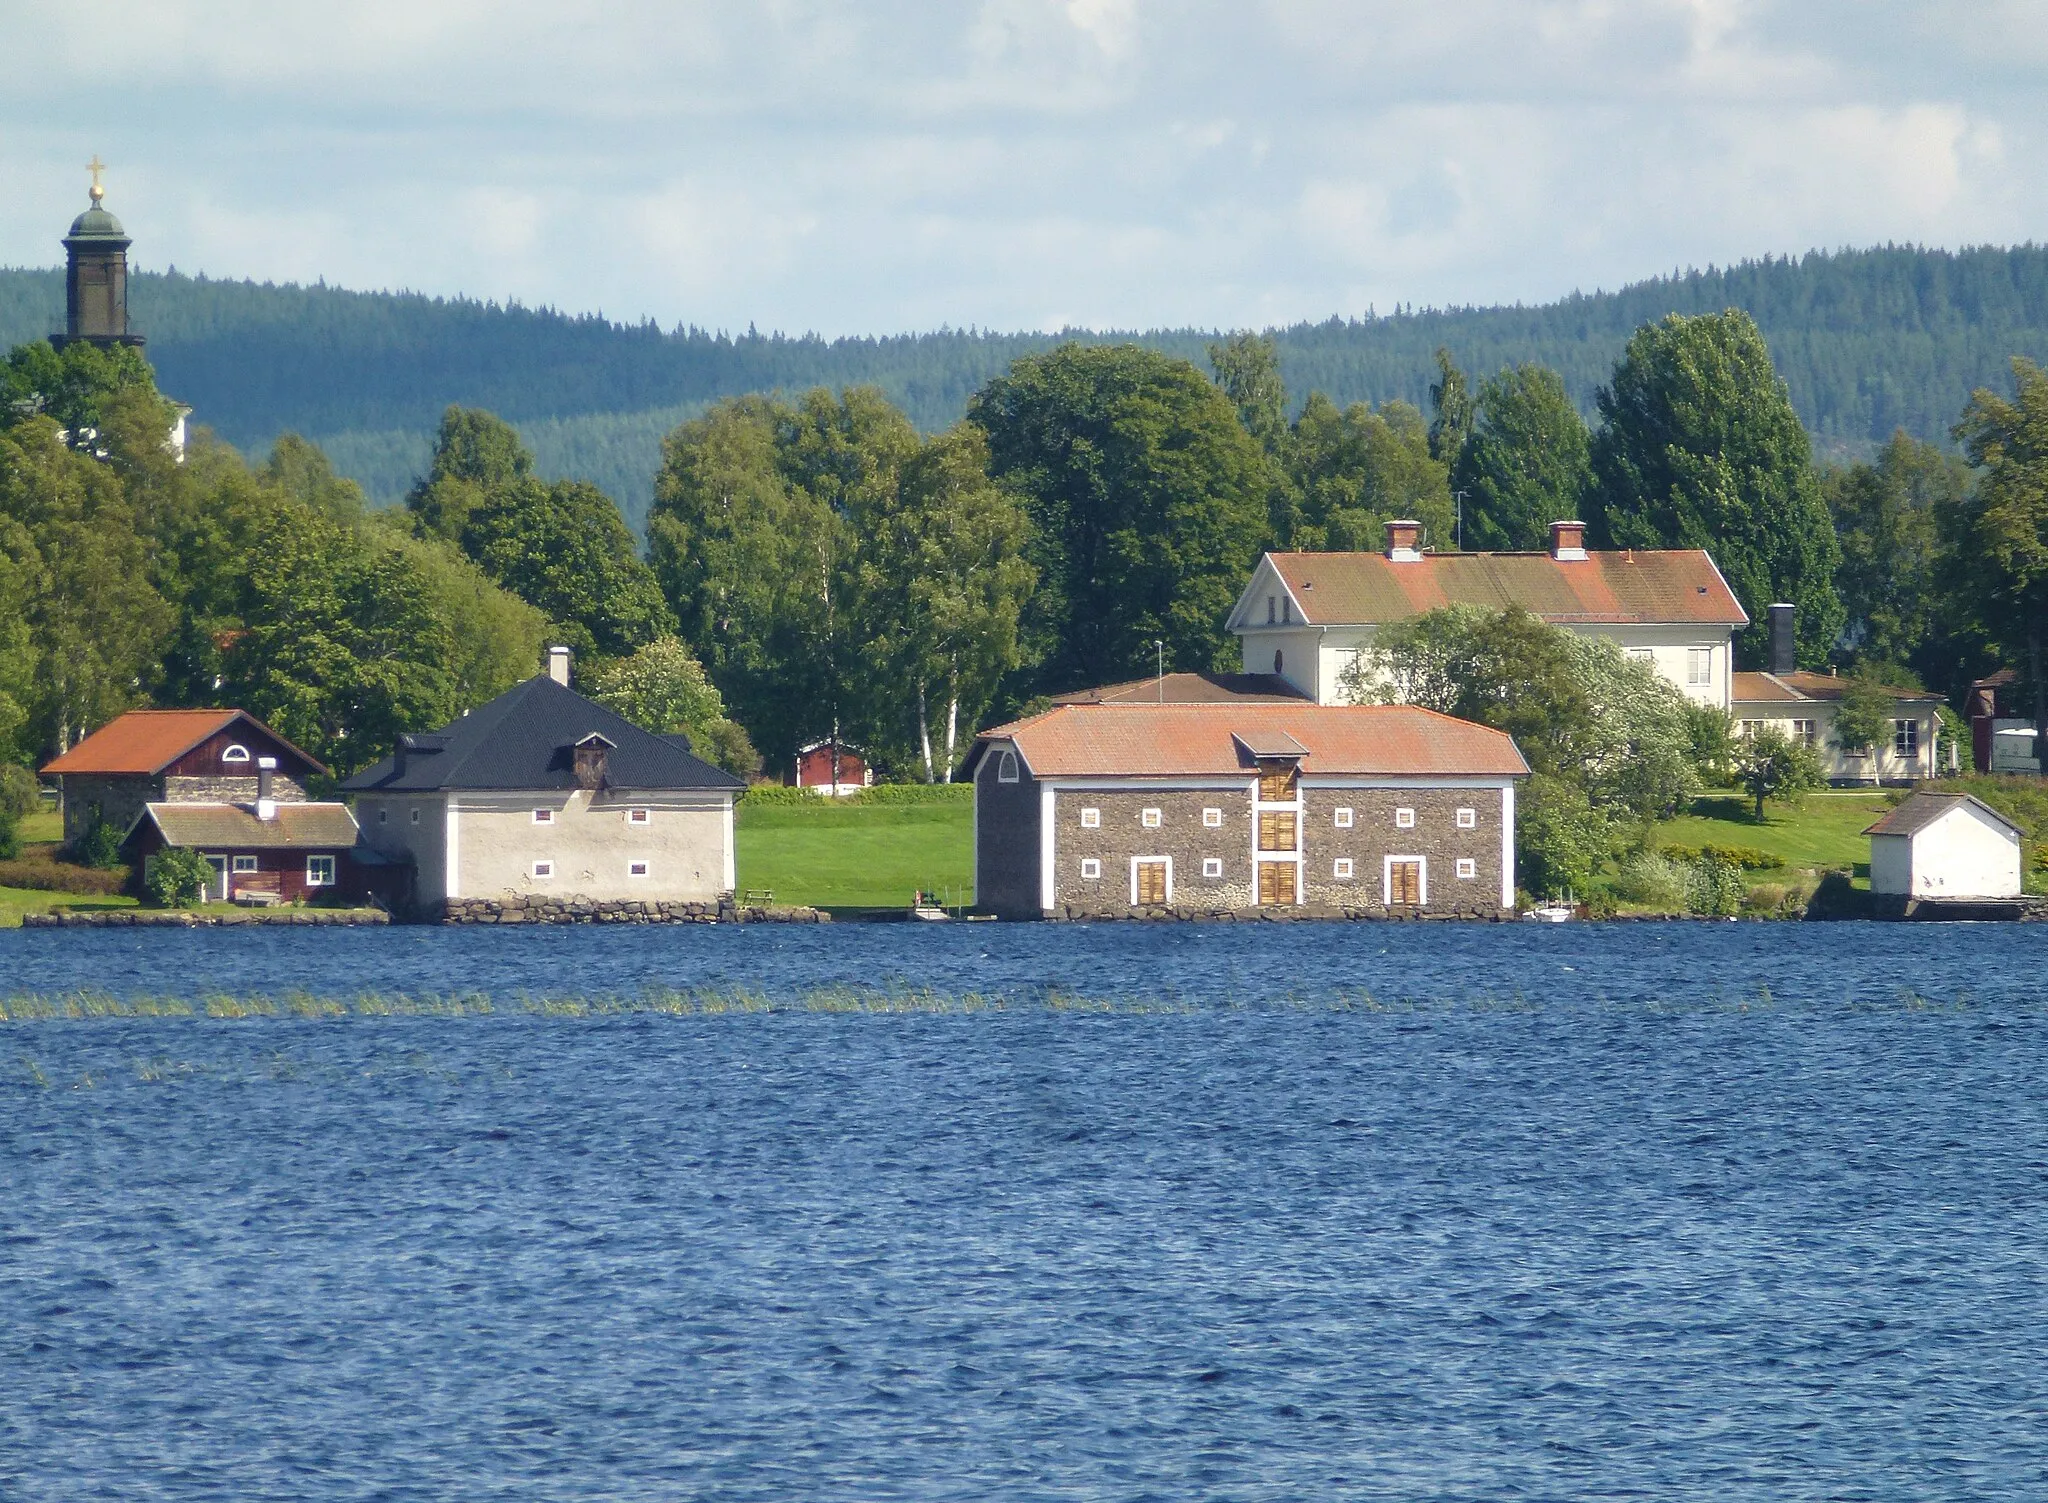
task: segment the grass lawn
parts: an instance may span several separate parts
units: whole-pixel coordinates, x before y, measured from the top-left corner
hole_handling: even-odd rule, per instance
[[[1782,857],[1791,869],[1851,868],[1860,878],[1867,878],[1870,842],[1861,832],[1890,806],[1888,799],[1876,793],[1827,791],[1808,795],[1796,810],[1769,803],[1762,824],[1753,821],[1753,802],[1738,796],[1709,796],[1695,801],[1693,812],[1658,826],[1659,845],[1747,845]],[[1755,873],[1752,880],[1775,880],[1779,874]]]
[[[136,900],[125,895],[89,896],[60,892],[0,887],[0,927],[19,927],[23,914],[47,912],[54,908],[85,909],[121,908],[137,906]]]
[[[63,840],[62,816],[58,813],[38,811],[23,818],[19,826],[20,838],[24,844],[55,843]]]
[[[776,901],[831,908],[908,908],[917,889],[937,893],[953,902],[972,903],[973,809],[971,802],[940,804],[855,804],[839,808],[820,798],[816,808],[742,804],[736,814],[737,878],[741,891],[773,890]]]

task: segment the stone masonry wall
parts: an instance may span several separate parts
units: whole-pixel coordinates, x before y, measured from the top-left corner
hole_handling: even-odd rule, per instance
[[[151,776],[134,774],[117,775],[65,774],[62,780],[64,837],[67,842],[78,839],[96,815],[125,835],[142,813],[145,803],[163,798],[161,781]]]
[[[829,923],[830,915],[818,909],[789,905],[739,906],[729,893],[717,901],[614,900],[512,896],[500,899],[454,899],[421,916],[451,924],[744,923]]]
[[[1255,903],[1249,782],[1241,786],[1199,790],[1059,791],[1055,803],[1056,904],[1091,909],[1131,907],[1133,858],[1171,857],[1171,903],[1206,909],[1249,907]],[[1081,875],[1084,858],[1101,861],[1101,877],[1089,880]],[[1157,828],[1145,828],[1141,817],[1145,809],[1158,809],[1162,820]],[[1202,822],[1205,808],[1221,811],[1222,826],[1211,828]],[[1221,876],[1203,877],[1204,858],[1221,860]],[[1098,811],[1100,826],[1088,829],[1080,823],[1085,809]]]
[[[164,800],[174,802],[202,802],[253,805],[258,795],[259,779],[253,775],[191,776],[170,775],[165,778]],[[273,775],[273,798],[278,802],[302,802],[308,799],[302,784],[280,773]]]
[[[1503,799],[1498,788],[1407,789],[1310,787],[1306,789],[1303,833],[1305,896],[1310,905],[1381,907],[1385,896],[1385,857],[1419,855],[1426,860],[1427,909],[1471,913],[1500,910]],[[1464,831],[1456,827],[1456,812],[1463,807],[1473,810],[1477,827]],[[1354,861],[1354,877],[1341,880],[1334,875],[1339,857]],[[1352,828],[1337,828],[1334,814],[1342,806],[1353,810]],[[1405,830],[1395,824],[1397,809],[1413,809],[1415,825]],[[1475,876],[1462,880],[1455,875],[1460,857],[1475,862]]]

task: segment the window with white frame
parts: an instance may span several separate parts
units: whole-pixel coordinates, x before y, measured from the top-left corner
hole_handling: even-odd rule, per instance
[[[647,809],[630,809],[627,816],[629,825],[646,826],[651,824],[651,811]]]
[[[1336,880],[1351,880],[1354,875],[1354,861],[1350,858],[1339,858],[1334,861],[1333,868],[1333,875]]]
[[[1411,808],[1404,807],[1395,809],[1395,827],[1402,829],[1413,829],[1416,822],[1415,810]]]
[[[1893,749],[1895,756],[1901,759],[1911,759],[1917,757],[1919,724],[1915,719],[1901,719],[1893,720]]]
[[[1084,880],[1099,880],[1101,875],[1101,863],[1099,859],[1093,858],[1084,858],[1080,865],[1081,875]]]
[[[1221,808],[1203,808],[1203,823],[1205,828],[1220,828],[1223,823],[1223,814]]]
[[[537,808],[532,811],[532,822],[536,825],[552,824],[554,820],[554,810],[550,808]]]
[[[628,878],[646,878],[650,871],[650,863],[644,860],[635,860],[628,863]]]
[[[1157,808],[1146,808],[1141,811],[1141,826],[1148,829],[1156,829],[1162,826],[1162,811]]]
[[[1765,723],[1759,720],[1746,719],[1736,722],[1736,732],[1739,737],[1746,739],[1753,739],[1759,732]]]
[[[554,862],[546,860],[539,860],[532,863],[531,871],[533,879],[540,880],[552,879],[554,875]]]
[[[232,871],[236,874],[256,873],[259,869],[259,858],[251,853],[232,856]]]
[[[1817,722],[1812,719],[1794,719],[1789,722],[1791,739],[1801,745],[1811,748],[1817,744]]]
[[[1476,879],[1477,873],[1476,859],[1468,858],[1459,858],[1456,864],[1456,876],[1462,880],[1469,880]]]
[[[1220,878],[1223,874],[1223,861],[1219,858],[1210,857],[1203,860],[1202,875],[1206,878]]]
[[[1689,648],[1687,652],[1687,684],[1691,687],[1706,687],[1712,684],[1713,653],[1711,648]]]
[[[331,855],[315,855],[307,857],[306,868],[306,886],[311,887],[329,886],[335,884],[336,858]]]
[[[230,744],[223,749],[221,760],[225,763],[243,764],[251,761],[251,754],[245,746],[238,744]]]
[[[1630,660],[1640,662],[1654,662],[1655,653],[1653,649],[1645,647],[1636,647],[1627,650],[1627,656]]]
[[[1337,807],[1334,812],[1334,827],[1339,828],[1354,828],[1354,810],[1349,807]]]
[[[1013,751],[1005,750],[1001,755],[998,766],[998,781],[1004,783],[1015,783],[1019,781],[1018,761]]]
[[[1100,812],[1098,808],[1088,807],[1080,810],[1079,822],[1082,828],[1099,828],[1100,822]]]
[[[1460,829],[1476,829],[1476,810],[1472,808],[1461,808],[1457,808],[1455,821],[1456,827]]]

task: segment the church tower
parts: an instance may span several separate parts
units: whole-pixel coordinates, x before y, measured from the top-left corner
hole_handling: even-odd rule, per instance
[[[98,178],[105,165],[95,156],[91,164],[90,207],[76,218],[63,242],[67,252],[66,299],[66,332],[50,339],[55,348],[80,340],[103,346],[126,345],[139,347],[145,343],[141,334],[129,332],[127,305],[127,249],[131,243],[119,221],[101,205],[105,193]]]

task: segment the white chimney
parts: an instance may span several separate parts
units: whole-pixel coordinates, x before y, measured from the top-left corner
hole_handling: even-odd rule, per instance
[[[547,656],[547,674],[555,682],[565,687],[569,686],[571,677],[571,651],[567,646],[557,645],[549,648]]]
[[[274,796],[274,775],[277,765],[277,758],[265,756],[258,758],[258,790],[255,808],[256,817],[261,821],[272,821],[276,818],[277,806]]]

